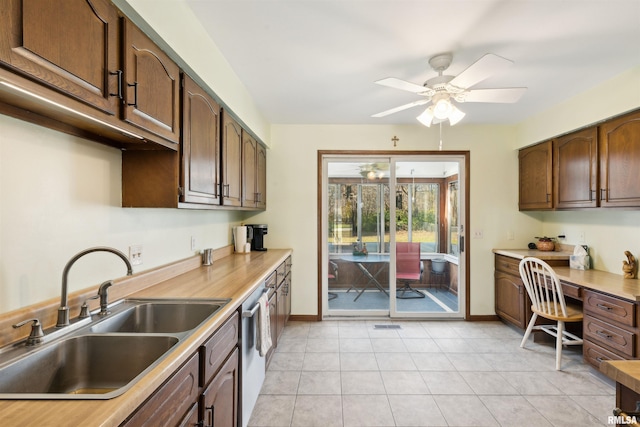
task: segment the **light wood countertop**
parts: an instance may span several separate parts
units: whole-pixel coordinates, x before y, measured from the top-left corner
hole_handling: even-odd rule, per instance
[[[584,288],[589,289],[632,301],[640,301],[640,280],[636,279],[625,279],[622,274],[616,274],[598,270],[579,270],[568,267],[552,267],[561,281],[568,282]],[[532,256],[546,261],[551,260],[568,260],[572,253],[566,252],[527,250],[512,250],[494,249],[493,253],[519,259]]]
[[[53,426],[57,427],[72,426],[118,426],[185,362],[199,347],[251,293],[266,277],[293,252],[288,249],[270,249],[265,252],[252,252],[248,254],[233,254],[214,261],[214,265],[207,267],[203,266],[192,269],[177,276],[137,291],[126,296],[140,298],[231,298],[230,302],[213,317],[182,342],[178,344],[173,353],[130,389],[120,396],[109,400],[0,400],[0,425],[40,426]]]

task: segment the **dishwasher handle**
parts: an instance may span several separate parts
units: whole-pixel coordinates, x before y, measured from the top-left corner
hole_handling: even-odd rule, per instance
[[[249,318],[253,317],[258,310],[259,310],[260,306],[259,302],[256,302],[254,306],[249,310],[246,310],[242,312],[242,317],[245,318]],[[263,292],[263,293],[267,293],[269,292],[269,288],[265,288]]]

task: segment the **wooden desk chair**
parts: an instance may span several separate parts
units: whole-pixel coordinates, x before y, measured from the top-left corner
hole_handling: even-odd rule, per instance
[[[580,345],[584,342],[580,337],[568,332],[564,328],[565,322],[580,322],[583,318],[582,307],[575,305],[566,304],[559,280],[552,268],[545,261],[532,257],[527,257],[522,260],[519,265],[520,274],[532,303],[532,316],[520,346],[523,348],[532,330],[541,330],[556,337],[556,371],[561,369],[562,345]],[[557,325],[535,325],[538,316],[557,322]]]
[[[402,299],[419,298],[425,298],[425,294],[410,286],[410,282],[418,282],[421,280],[423,268],[420,256],[420,243],[412,242],[398,242],[396,245],[396,280],[403,282],[403,287],[396,292],[396,298]],[[405,296],[408,291],[410,296]]]

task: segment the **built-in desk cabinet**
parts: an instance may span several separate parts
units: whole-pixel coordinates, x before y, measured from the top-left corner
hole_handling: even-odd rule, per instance
[[[582,302],[584,318],[582,323],[583,353],[584,360],[597,369],[604,360],[627,360],[640,358],[640,306],[634,302],[577,285],[561,279],[560,281],[565,298]],[[523,330],[527,328],[531,315],[531,303],[518,272],[519,259],[497,254],[495,254],[495,312],[501,319]],[[546,262],[553,266],[568,266],[568,261],[555,260]]]

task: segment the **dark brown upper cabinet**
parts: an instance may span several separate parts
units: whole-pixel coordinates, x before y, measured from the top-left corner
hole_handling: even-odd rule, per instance
[[[552,158],[553,150],[552,142],[551,140],[529,147],[519,150],[519,210],[547,210],[553,208],[553,202],[552,189],[553,177]]]
[[[556,209],[586,208],[599,206],[598,183],[598,148],[597,127],[594,126],[583,130],[560,137],[553,141],[554,187],[554,205]]]
[[[242,206],[242,128],[224,109],[222,112],[222,139],[221,144],[222,166],[222,198],[224,206],[234,206],[238,207]]]
[[[151,132],[172,142],[178,143],[180,133],[179,124],[180,68],[137,27],[124,17],[124,76],[123,87],[125,107],[123,117],[128,122]]]
[[[605,207],[640,207],[640,110],[608,121],[600,125],[599,132],[600,191],[600,206]]]
[[[120,99],[118,95],[119,65],[118,10],[107,0],[68,0],[62,1],[40,0],[3,0],[0,30],[0,60],[12,68],[110,115],[118,115]]]
[[[183,114],[182,165],[183,171],[181,175],[182,201],[189,203],[200,203],[212,205],[219,205],[221,200],[220,185],[220,106],[201,88],[188,76],[184,74],[183,95]]]
[[[242,136],[243,145],[242,150],[243,161],[242,165],[243,177],[242,183],[243,189],[243,196],[242,205],[246,207],[262,209],[266,209],[266,149],[249,134],[243,131]]]

